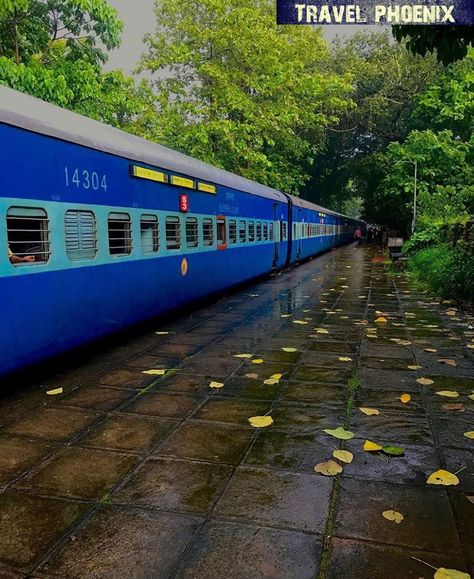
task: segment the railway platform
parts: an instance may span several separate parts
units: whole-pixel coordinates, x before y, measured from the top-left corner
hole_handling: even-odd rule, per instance
[[[400,273],[393,273],[380,253],[351,245],[334,251],[224,297],[180,317],[102,349],[79,364],[51,370],[49,375],[0,395],[0,578],[160,578],[399,579],[433,577],[438,567],[474,572],[474,319],[451,304],[433,301]],[[252,426],[255,416],[267,426]]]

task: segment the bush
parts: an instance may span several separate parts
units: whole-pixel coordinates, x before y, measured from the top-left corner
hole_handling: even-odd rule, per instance
[[[442,298],[466,300],[472,302],[474,301],[474,253],[465,248],[458,248],[446,243],[432,246],[421,250],[410,258],[408,266],[410,272],[417,281],[427,284],[429,288]]]

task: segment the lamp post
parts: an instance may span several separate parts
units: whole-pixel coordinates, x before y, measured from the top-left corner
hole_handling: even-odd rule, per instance
[[[413,214],[411,226],[412,235],[415,229],[417,212],[417,186],[418,164],[417,160],[411,161],[413,160],[401,160],[396,162],[396,164],[401,163],[410,163],[414,165],[414,182],[413,205]]]

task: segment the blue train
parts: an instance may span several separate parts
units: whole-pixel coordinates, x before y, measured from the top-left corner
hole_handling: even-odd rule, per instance
[[[194,300],[207,296],[351,241],[355,227],[361,223],[308,202],[209,165],[166,148],[12,90],[0,86],[0,300],[2,311],[0,335],[0,375],[10,373],[154,316],[166,313]]]

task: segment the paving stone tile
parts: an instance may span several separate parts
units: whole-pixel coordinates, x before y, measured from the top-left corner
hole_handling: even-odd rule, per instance
[[[200,524],[199,518],[192,516],[153,512],[115,507],[107,507],[101,509],[52,556],[39,571],[49,576],[64,577],[71,579],[117,577],[124,579],[135,579],[139,577],[169,577]]]
[[[379,390],[360,387],[355,394],[354,405],[356,408],[361,407],[366,407],[380,409],[386,409],[394,412],[412,415],[413,414],[425,414],[425,410],[420,392],[410,390],[410,394],[411,398],[410,402],[405,404],[400,401],[400,396],[406,392],[402,389],[396,390]]]
[[[99,415],[87,410],[73,408],[49,407],[42,407],[6,427],[4,432],[51,441],[66,441],[76,436],[85,429],[97,419]]]
[[[197,397],[172,393],[165,393],[153,391],[140,396],[122,409],[123,412],[127,412],[151,416],[170,418],[183,418],[187,416],[200,405],[201,400]]]
[[[34,565],[61,537],[70,528],[84,516],[91,507],[83,503],[68,502],[42,497],[37,497],[10,491],[0,494],[0,562],[6,565],[26,571],[31,570]],[[0,574],[4,575],[0,568]]]
[[[436,448],[432,446],[403,445],[405,452],[404,456],[393,457],[377,452],[373,453],[363,451],[363,439],[354,439],[346,442],[346,448],[354,454],[353,462],[344,466],[343,476],[364,480],[383,481],[404,484],[416,484],[424,487],[428,476],[433,472],[443,467]]]
[[[347,385],[339,384],[312,383],[293,381],[290,380],[282,394],[282,399],[291,402],[306,402],[314,404],[323,403],[331,403],[344,402],[347,398],[349,394]]]
[[[256,373],[264,379],[268,378],[275,374],[279,373],[284,374],[285,379],[291,374],[295,366],[294,364],[286,364],[277,362],[265,361],[261,364],[254,364],[250,361],[245,360],[234,374],[237,376],[243,376],[249,373]]]
[[[31,490],[37,493],[56,496],[71,497],[77,497],[89,499],[99,499],[107,493],[123,478],[136,462],[136,457],[124,454],[96,449],[76,448],[71,447],[66,449],[41,466],[39,470],[28,475],[16,484],[16,487]]]
[[[294,372],[291,377],[293,380],[315,382],[321,382],[340,383],[347,384],[347,382],[351,376],[350,370],[344,368],[336,369],[323,368],[315,366],[306,365],[301,367]]]
[[[357,344],[344,341],[324,341],[316,340],[309,343],[308,349],[312,352],[336,353],[342,355],[355,355],[357,348]]]
[[[46,395],[43,389],[32,387],[23,391],[10,393],[2,396],[0,408],[0,424],[6,424],[14,421],[19,417],[26,414],[34,408],[44,403]]]
[[[446,469],[451,472],[456,472],[460,482],[453,491],[465,491],[473,495],[474,495],[474,470],[472,467],[474,461],[473,458],[473,450],[454,448],[444,448],[442,452],[444,456],[446,464]]]
[[[312,472],[315,464],[330,459],[335,446],[326,436],[316,435],[312,433],[303,434],[264,429],[260,431],[244,461],[247,465],[276,468],[286,470],[294,470]]]
[[[258,379],[249,378],[244,376],[231,377],[226,379],[223,388],[219,390],[219,396],[230,397],[234,397],[255,400],[266,400],[271,401],[277,398],[281,395],[285,388],[284,381],[284,377],[276,384],[268,385],[263,382],[270,377],[267,373],[260,372]],[[251,372],[256,374],[258,372]]]
[[[176,368],[186,359],[180,356],[152,354],[148,353],[134,357],[127,362],[127,367],[140,369],[141,370],[146,370],[152,368],[157,368],[169,369]]]
[[[97,410],[102,410],[106,411],[111,410],[121,405],[129,397],[133,395],[132,391],[114,388],[90,386],[84,386],[75,390],[56,403],[62,405]]]
[[[434,444],[432,432],[425,416],[410,414],[402,409],[398,412],[387,410],[383,410],[379,415],[373,416],[367,416],[355,408],[352,413],[349,424],[349,429],[355,432],[357,438],[361,439],[365,438],[375,441],[386,441],[398,446],[402,446],[405,444],[417,444],[419,445]]]
[[[222,378],[227,376],[232,372],[240,365],[241,361],[236,358],[218,358],[194,357],[184,363],[182,367],[184,373],[193,373],[215,378]]]
[[[279,402],[271,413],[274,423],[276,429],[283,430],[313,433],[326,428],[332,428],[338,425],[342,424],[345,410],[344,404],[329,404],[325,403],[318,405],[300,404],[288,402]]]
[[[292,529],[319,533],[323,533],[327,514],[328,503],[333,481],[323,477],[316,477],[311,474],[281,473],[273,471],[243,467],[239,467],[223,495],[218,502],[214,511],[214,516],[275,527]]]
[[[174,420],[150,418],[140,416],[120,415],[116,414],[108,418],[77,441],[77,445],[141,452],[146,451],[152,448],[161,440],[175,427],[178,422]]]
[[[193,419],[236,424],[249,427],[248,419],[254,416],[265,415],[269,410],[272,402],[243,400],[236,398],[213,397],[196,411],[192,417]]]
[[[332,542],[330,558],[327,575],[328,579],[339,579],[343,578],[358,579],[429,579],[433,577],[434,570],[429,568],[428,564],[436,568],[442,567],[468,571],[462,556],[447,552],[443,554],[412,550],[407,553],[407,548],[398,548],[394,546],[380,545],[351,540],[335,538]],[[426,562],[428,565],[414,559],[414,557]]]
[[[131,390],[135,390],[143,388],[157,381],[157,376],[143,374],[143,372],[139,369],[120,368],[107,373],[101,376],[99,382],[101,385]]]
[[[177,575],[180,579],[189,579],[198,577],[202,579],[219,579],[225,576],[228,579],[240,579],[244,577],[277,577],[281,579],[292,579],[296,577],[303,579],[312,579],[316,576],[321,549],[321,544],[313,535],[299,532],[223,522],[211,522],[206,525],[201,535],[181,567]]]
[[[248,429],[243,429],[227,426],[190,421],[186,421],[162,444],[156,453],[162,456],[170,456],[181,458],[194,459],[236,465],[240,463],[248,447],[254,433]]]
[[[10,435],[0,435],[0,485],[5,484],[33,466],[54,449],[54,445],[49,443],[33,439],[33,440],[21,437]]]
[[[404,391],[419,391],[419,384],[416,383],[416,379],[420,376],[417,373],[408,371],[404,372],[365,368],[361,368],[358,375],[363,387],[371,389],[381,389],[396,390],[401,389]]]
[[[316,365],[321,368],[325,368],[333,370],[341,370],[346,371],[352,367],[351,363],[347,361],[341,361],[340,358],[347,358],[352,356],[346,355],[342,356],[338,354],[332,354],[317,352],[308,352],[303,357],[301,361],[303,365],[303,368],[309,365]],[[355,359],[353,354],[351,360]]]
[[[474,452],[474,440],[464,436],[464,432],[473,431],[474,429],[474,422],[460,413],[454,418],[449,416],[443,417],[435,416],[433,420],[433,428],[442,446],[451,447],[463,448],[472,452]]]
[[[160,355],[167,355],[176,356],[182,359],[191,356],[200,349],[200,345],[194,345],[190,344],[169,342],[170,343],[163,343],[157,346],[150,349],[150,353]]]
[[[152,507],[163,510],[203,514],[212,506],[232,472],[232,468],[228,466],[162,458],[153,458],[145,462],[123,487],[114,492],[112,496],[113,502],[130,504],[135,506]]]
[[[460,543],[447,492],[438,488],[420,488],[410,485],[391,484],[371,481],[360,481],[345,479],[343,485],[345,491],[341,493],[336,517],[335,534],[339,537],[367,540],[376,542],[422,549],[443,554],[451,552],[455,553],[460,551]],[[381,513],[392,509],[401,512],[406,519],[399,525],[386,520]]]
[[[188,374],[181,372],[166,376],[154,388],[155,391],[164,392],[173,392],[175,393],[201,396],[209,394],[209,385],[210,381],[207,376],[192,374]]]

